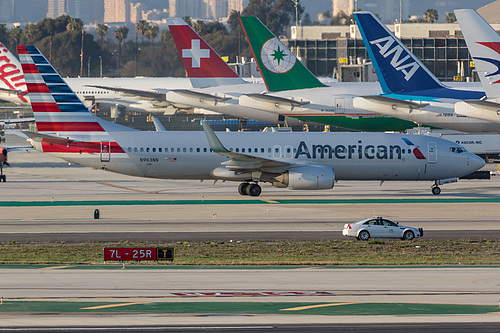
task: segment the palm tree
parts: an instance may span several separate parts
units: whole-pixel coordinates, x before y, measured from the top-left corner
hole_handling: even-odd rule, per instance
[[[124,26],[119,28],[114,32],[115,37],[119,43],[118,63],[118,74],[119,72],[121,61],[121,45],[122,43],[127,37],[129,30],[127,27]]]
[[[39,31],[36,27],[36,25],[34,24],[27,24],[25,28],[23,30],[22,36],[24,40],[24,44],[31,45],[35,42],[34,41],[38,39]]]
[[[424,14],[424,21],[427,23],[433,23],[437,21],[438,19],[438,14],[437,10],[433,9],[427,9]]]
[[[147,32],[147,33],[148,38],[152,41],[153,51],[153,55],[154,53],[154,39],[158,36],[159,30],[158,26],[154,25],[152,27],[151,25]]]
[[[108,29],[108,26],[105,24],[98,24],[97,29],[97,33],[100,39],[100,45],[101,51],[103,46],[103,41],[104,37],[107,33]]]
[[[9,33],[9,39],[13,47],[18,46],[22,35],[22,29],[18,26],[16,26],[11,29]]]
[[[144,37],[147,32],[150,28],[150,27],[149,23],[145,20],[141,20],[136,23],[136,29],[141,35],[141,44],[143,44]]]
[[[81,19],[77,18],[70,18],[69,22],[66,27],[66,29],[67,31],[78,32],[82,30],[83,26],[83,22]]]
[[[445,18],[445,22],[448,23],[453,23],[457,21],[455,14],[452,12],[450,12],[446,14]]]

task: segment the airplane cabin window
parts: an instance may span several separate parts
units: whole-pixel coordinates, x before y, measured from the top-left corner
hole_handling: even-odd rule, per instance
[[[177,148],[177,152],[180,152],[182,150],[179,148]]]
[[[271,148],[268,148],[268,153],[271,153]]]
[[[184,146],[183,151],[184,152],[188,151],[187,150]]]
[[[158,152],[162,153],[160,152],[162,152],[162,148],[158,148]]]
[[[239,148],[236,148],[236,152],[239,152]]]
[[[146,149],[146,152],[150,152],[150,148],[148,146]]]
[[[144,150],[144,148],[142,146],[140,149],[140,152],[143,152]]]
[[[198,148],[195,150],[199,153],[200,152],[200,148]]]
[[[128,152],[131,152],[132,150],[132,148],[130,147],[128,147]]]
[[[156,148],[152,148],[152,152],[156,152]]]
[[[170,151],[169,150],[166,146],[165,151],[166,152]]]
[[[137,152],[138,150],[136,146],[134,149],[134,152]]]
[[[203,148],[203,152],[207,152],[207,148]]]
[[[245,148],[242,148],[242,153],[245,153]]]
[[[265,148],[261,148],[261,153],[264,153],[265,150],[263,149]]]
[[[193,148],[190,148],[189,151],[192,152],[193,152]]]

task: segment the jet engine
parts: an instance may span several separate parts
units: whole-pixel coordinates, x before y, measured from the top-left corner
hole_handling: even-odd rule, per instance
[[[308,166],[297,167],[289,170],[283,174],[275,178],[279,182],[274,182],[272,186],[279,187],[286,187],[293,190],[308,190],[331,189],[334,185],[335,176],[333,168],[325,166],[316,166],[312,165]]]

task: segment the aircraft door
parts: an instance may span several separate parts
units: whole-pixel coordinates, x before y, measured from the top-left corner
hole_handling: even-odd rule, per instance
[[[335,98],[335,113],[344,113],[345,109],[344,110],[345,103],[344,98]]]
[[[292,159],[293,157],[293,147],[290,145],[286,145],[284,148],[284,155],[286,159]]]
[[[103,141],[99,144],[101,144],[100,161],[103,162],[109,162],[110,160],[110,150],[111,150],[109,141]]]
[[[278,159],[280,159],[282,156],[282,150],[281,146],[278,145],[274,145],[273,148],[273,158]]]
[[[437,162],[437,144],[434,142],[428,142],[428,163],[432,163],[433,164]]]

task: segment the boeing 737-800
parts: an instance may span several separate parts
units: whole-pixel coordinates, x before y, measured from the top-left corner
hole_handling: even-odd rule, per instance
[[[54,155],[71,162],[133,176],[172,179],[217,179],[242,182],[239,187],[239,192],[244,195],[258,196],[262,192],[258,182],[269,182],[275,186],[298,190],[332,189],[336,180],[434,180],[433,193],[439,194],[439,180],[460,177],[475,171],[484,165],[484,161],[453,142],[438,138],[414,135],[375,133],[319,133],[283,132],[267,133],[257,132],[215,133],[204,123],[205,132],[143,132],[102,120],[89,111],[36,47],[26,46],[18,49],[38,132],[27,133],[35,149]]]

